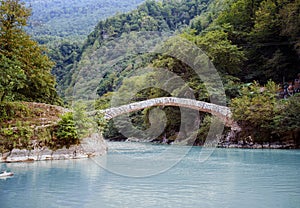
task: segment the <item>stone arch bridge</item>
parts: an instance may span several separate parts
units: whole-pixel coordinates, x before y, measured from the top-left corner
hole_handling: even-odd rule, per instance
[[[132,112],[144,109],[149,107],[160,106],[175,106],[188,108],[193,109],[200,111],[209,113],[216,116],[223,122],[225,126],[230,127],[233,129],[239,129],[237,123],[233,120],[231,111],[229,107],[217,105],[216,104],[184,98],[170,97],[162,97],[158,98],[149,99],[144,101],[135,102],[130,104],[124,105],[118,107],[114,107],[102,110],[100,112],[104,114],[104,117],[108,120],[123,114]],[[94,111],[93,114],[100,111]]]

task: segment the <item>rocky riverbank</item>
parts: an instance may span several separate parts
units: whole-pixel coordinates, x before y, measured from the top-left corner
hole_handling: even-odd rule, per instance
[[[10,152],[5,153],[0,155],[0,163],[24,162],[29,162],[49,160],[58,160],[77,159],[93,157],[98,156],[105,155],[107,151],[107,146],[105,141],[102,136],[103,135],[97,134],[92,134],[90,137],[82,139],[81,144],[79,145],[72,145],[69,149],[64,148],[56,150],[51,150],[46,147],[40,147],[37,145],[34,146],[33,150],[19,149],[14,149]]]
[[[252,149],[298,149],[300,145],[296,143],[294,139],[288,139],[284,138],[282,141],[270,142],[264,142],[260,143],[254,142],[251,136],[244,138],[239,135],[240,131],[232,130],[233,131],[229,131],[221,137],[217,145],[217,148],[231,148]],[[129,138],[124,142],[146,142],[162,144],[167,144],[188,145],[193,145],[198,146],[202,146],[202,144],[195,144],[194,141],[185,140],[182,142],[174,140],[169,140],[168,138],[162,139],[157,139],[153,140],[149,139],[143,139],[135,138],[131,137],[133,138]],[[291,138],[290,134],[287,138]]]
[[[230,142],[220,142],[217,147],[220,148],[234,148],[253,149],[295,149],[298,147],[293,143],[278,143],[280,142],[268,143],[266,142],[261,144],[257,143],[245,143],[242,141],[240,141],[236,143]]]
[[[232,130],[232,131],[227,132],[220,140],[217,146],[219,148],[234,148],[255,149],[295,149],[299,148],[299,144],[297,143],[299,135],[299,133],[295,132],[290,132],[290,134],[286,134],[286,138],[277,139],[277,141],[271,142],[263,142],[259,143],[255,142],[251,136],[244,137],[240,135],[241,131],[236,131]]]
[[[0,135],[0,162],[27,162],[47,160],[56,160],[77,159],[103,155],[107,153],[107,146],[101,134],[94,133],[90,133],[90,136],[86,138],[81,138],[77,133],[72,115],[67,116],[72,112],[69,109],[58,106],[41,103],[27,102],[14,102],[10,103],[7,103],[3,106],[7,112],[5,113],[9,116],[1,122]]]

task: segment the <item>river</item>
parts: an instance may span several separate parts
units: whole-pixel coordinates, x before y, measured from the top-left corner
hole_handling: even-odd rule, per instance
[[[109,207],[171,207],[186,208],[184,207],[206,208],[210,207],[235,208],[259,207],[266,208],[271,207],[300,208],[300,150],[263,150],[229,149],[204,150],[201,147],[186,147],[148,144],[140,143],[123,143],[115,142],[109,144],[109,151],[107,156],[98,158],[62,161],[45,161],[29,163],[0,164],[1,170],[8,169],[16,173],[13,177],[0,180],[0,208],[20,207],[24,208],[41,207],[98,207],[102,208]],[[203,150],[208,152],[206,160],[201,160],[201,154]],[[135,160],[140,157],[143,160]]]

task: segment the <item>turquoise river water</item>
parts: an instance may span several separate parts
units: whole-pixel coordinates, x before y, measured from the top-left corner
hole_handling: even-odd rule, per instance
[[[127,207],[131,208],[148,207],[175,207],[182,208],[186,207],[205,208],[214,207],[227,208],[273,208],[277,207],[290,208],[300,208],[300,150],[256,150],[234,149],[215,149],[206,160],[200,160],[200,151],[208,151],[198,147],[185,147],[147,144],[139,143],[109,143],[109,152],[107,156],[99,158],[63,161],[46,161],[31,163],[0,164],[0,170],[8,169],[16,173],[13,177],[0,180],[0,208],[73,207]],[[175,159],[177,154],[179,160]],[[142,159],[137,161],[136,158]]]

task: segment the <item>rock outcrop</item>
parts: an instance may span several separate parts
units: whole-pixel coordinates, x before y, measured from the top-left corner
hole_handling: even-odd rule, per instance
[[[2,154],[0,154],[0,162],[28,162],[48,160],[59,160],[74,159],[87,158],[96,156],[100,156],[106,154],[107,150],[107,145],[101,134],[93,133],[90,137],[82,139],[80,145],[74,145],[67,149],[67,148],[60,149],[53,151],[46,147],[40,147],[37,145],[34,146],[33,150],[28,150],[24,149],[22,150],[18,149],[14,149],[10,152]]]

